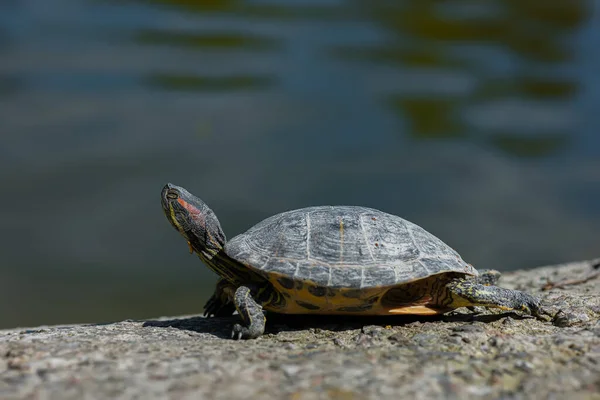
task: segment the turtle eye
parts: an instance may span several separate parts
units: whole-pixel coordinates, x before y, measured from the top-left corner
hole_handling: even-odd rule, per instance
[[[174,200],[179,198],[178,194],[175,192],[169,191],[166,196],[167,198],[172,199]]]

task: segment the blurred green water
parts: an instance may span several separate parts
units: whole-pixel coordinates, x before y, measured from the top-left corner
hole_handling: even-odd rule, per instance
[[[596,1],[364,1],[168,1],[32,0],[1,2],[0,11],[0,195],[0,327],[137,318],[199,312],[216,278],[186,251],[186,244],[168,225],[159,206],[159,190],[168,181],[182,185],[203,198],[217,213],[229,238],[275,212],[317,204],[361,204],[403,216],[442,238],[477,267],[507,270],[598,256],[600,211],[600,118],[595,110],[600,99],[599,58],[600,32]]]

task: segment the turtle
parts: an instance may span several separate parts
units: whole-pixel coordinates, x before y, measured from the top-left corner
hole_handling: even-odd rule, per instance
[[[231,334],[234,339],[253,339],[264,334],[266,319],[264,311],[287,314],[366,315],[429,315],[442,314],[460,307],[480,306],[505,310],[517,310],[541,319],[548,315],[540,305],[540,299],[528,293],[495,286],[501,274],[493,270],[478,271],[447,244],[419,226],[400,217],[371,208],[356,206],[316,206],[279,213],[266,219],[228,241],[214,212],[200,199],[181,187],[168,183],[161,191],[162,208],[171,225],[186,239],[191,253],[196,253],[203,262],[219,276],[214,293],[203,308],[207,317],[232,316],[237,310],[242,322],[234,324]]]

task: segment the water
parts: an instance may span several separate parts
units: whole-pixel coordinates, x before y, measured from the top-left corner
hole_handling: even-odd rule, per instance
[[[187,246],[162,215],[158,193],[166,181],[181,185],[203,198],[217,213],[229,238],[268,216],[284,210],[319,204],[355,204],[373,207],[407,218],[442,238],[477,267],[508,270],[599,256],[600,196],[600,74],[598,1],[396,1],[196,1],[5,0],[0,3],[0,135],[0,327],[140,318],[200,312],[216,278],[187,252]]]

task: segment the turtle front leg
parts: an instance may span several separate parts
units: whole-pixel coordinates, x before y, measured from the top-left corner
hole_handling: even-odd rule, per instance
[[[487,286],[476,281],[465,279],[457,279],[450,282],[446,285],[450,302],[449,307],[453,308],[475,306],[481,306],[491,308],[499,308],[505,310],[516,310],[524,312],[537,318],[542,320],[546,320],[545,316],[549,316],[549,313],[540,306],[540,299],[534,296],[520,291],[507,289],[495,286]]]
[[[214,293],[204,306],[204,317],[220,317],[231,316],[235,311],[235,306],[232,301],[233,295],[235,293],[236,287],[223,278],[220,278],[217,283],[216,288]]]
[[[232,337],[238,340],[242,338],[247,339],[252,339],[261,336],[264,332],[266,319],[263,313],[262,307],[253,299],[250,288],[245,286],[241,286],[236,289],[233,299],[235,306],[242,320],[246,326],[235,324],[232,331]]]

